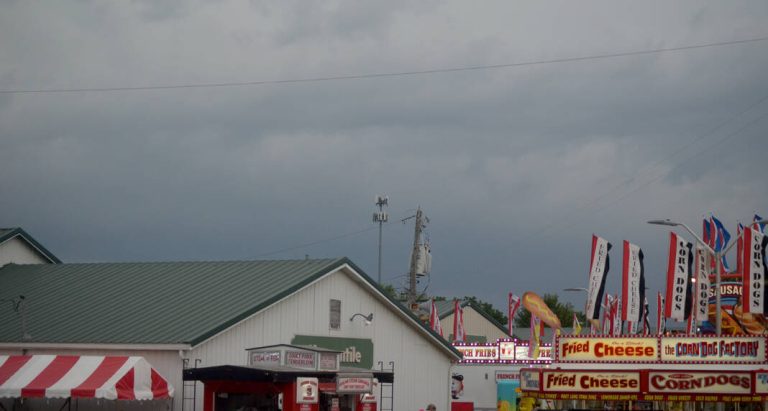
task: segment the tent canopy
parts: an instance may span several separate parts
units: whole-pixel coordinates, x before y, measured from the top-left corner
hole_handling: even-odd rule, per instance
[[[174,389],[143,357],[127,356],[77,356],[55,355],[5,356],[0,354],[0,398],[97,398],[113,400],[136,400],[167,399],[173,396]]]

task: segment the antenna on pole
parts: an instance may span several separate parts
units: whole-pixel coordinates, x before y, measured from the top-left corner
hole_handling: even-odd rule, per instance
[[[407,293],[407,300],[409,308],[414,312],[417,308],[417,292],[416,288],[417,280],[417,276],[424,275],[428,268],[428,258],[426,247],[422,251],[421,237],[422,231],[425,226],[425,220],[429,221],[423,214],[419,205],[416,212],[415,219],[414,239],[410,263],[409,276],[409,285]]]
[[[383,211],[383,207],[388,206],[388,196],[377,195],[375,198],[375,205],[378,205],[379,211],[373,213],[373,222],[379,224],[378,251],[378,284],[381,285],[382,257],[382,224],[388,221],[388,213]]]

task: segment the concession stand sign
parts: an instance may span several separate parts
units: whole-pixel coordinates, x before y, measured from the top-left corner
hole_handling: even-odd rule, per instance
[[[658,361],[658,337],[636,337],[632,338],[622,337],[587,337],[565,336],[557,338],[556,356],[555,362],[566,363],[650,363]]]
[[[711,337],[685,336],[683,337],[662,337],[660,345],[660,358],[662,362],[675,363],[688,363],[754,364],[764,363],[766,359],[766,342],[765,337]]]
[[[752,379],[750,371],[706,372],[676,370],[672,371],[657,371],[653,370],[648,372],[648,393],[671,394],[738,394],[747,395],[752,393]]]
[[[537,369],[521,369],[520,372],[520,386],[521,390],[526,391],[539,391],[541,384],[540,386],[541,371]]]
[[[640,371],[606,371],[602,370],[594,371],[590,370],[578,371],[543,370],[542,384],[544,392],[588,392],[599,391],[605,393],[640,393],[641,379]]]
[[[485,345],[478,345],[460,346],[458,345],[454,346],[462,355],[463,361],[488,361],[490,362],[499,360],[499,352],[497,344],[489,344]]]
[[[764,400],[768,397],[768,371],[755,371],[754,388],[754,393],[757,395],[761,395]]]

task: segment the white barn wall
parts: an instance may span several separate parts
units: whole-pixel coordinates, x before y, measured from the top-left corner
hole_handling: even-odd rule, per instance
[[[451,358],[433,343],[427,341],[423,334],[365,289],[361,287],[345,273],[337,271],[262,312],[257,314],[196,347],[186,355],[192,363],[197,357],[204,360],[199,366],[204,367],[229,364],[234,365],[247,365],[246,349],[256,347],[290,342],[296,334],[331,337],[372,339],[374,347],[374,358],[373,365],[376,369],[380,360],[387,369],[391,360],[395,365],[394,410],[413,410],[426,407],[427,403],[434,403],[442,410],[449,410]],[[341,299],[341,330],[331,330],[329,326],[329,299]],[[372,312],[374,316],[373,323],[367,327],[359,317],[350,323],[350,317],[356,313],[368,314]]]
[[[464,327],[467,335],[473,335],[486,336],[487,342],[491,343],[499,339],[510,338],[509,336],[470,306],[463,307],[464,319]],[[454,312],[440,320],[443,332],[446,337],[453,333],[454,317]]]

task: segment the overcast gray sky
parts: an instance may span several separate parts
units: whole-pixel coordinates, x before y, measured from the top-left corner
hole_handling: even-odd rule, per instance
[[[0,226],[21,226],[65,262],[258,259],[348,256],[375,279],[378,233],[371,219],[375,194],[389,195],[391,223],[384,227],[383,280],[401,286],[407,271],[413,224],[398,223],[420,204],[431,221],[427,229],[433,252],[433,273],[419,285],[438,295],[475,295],[502,308],[508,291],[560,292],[563,287],[586,287],[592,233],[599,234],[614,244],[607,291],[618,292],[622,241],[629,240],[645,250],[647,281],[652,293],[663,287],[669,231],[644,222],[656,218],[677,219],[699,229],[702,216],[714,212],[732,232],[756,212],[768,215],[767,155],[768,146],[768,40],[620,57],[400,76],[239,86],[147,90],[142,87],[273,81],[515,64],[700,45],[768,37],[768,1],[595,2],[439,1],[218,1],[32,2],[16,0],[0,3]],[[8,92],[96,88],[140,88],[126,91]],[[568,294],[566,298],[581,307],[583,296]]]

